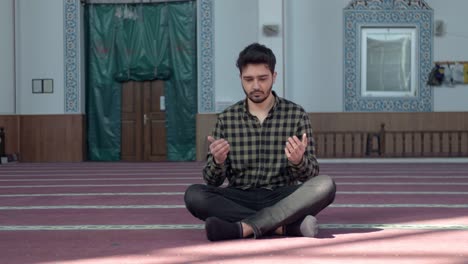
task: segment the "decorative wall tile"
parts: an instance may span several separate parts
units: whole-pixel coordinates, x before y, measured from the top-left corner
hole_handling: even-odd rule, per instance
[[[432,67],[433,45],[433,10],[422,0],[353,0],[344,10],[344,88],[344,111],[385,112],[425,112],[433,110],[433,93],[432,88],[426,85],[426,80]],[[363,26],[388,27],[415,27],[419,34],[417,50],[419,58],[418,73],[419,75],[417,95],[413,97],[377,97],[373,98],[361,96],[360,73],[360,28]]]
[[[65,109],[65,113],[80,113],[80,87],[79,83],[80,73],[80,66],[79,61],[80,57],[79,42],[80,31],[79,27],[80,5],[79,0],[65,0],[64,3],[64,70],[65,74],[64,79]]]
[[[204,113],[215,112],[215,101],[214,80],[214,37],[213,4],[213,0],[199,0],[199,15],[200,23],[199,44],[200,49],[199,64],[199,105],[199,113]]]

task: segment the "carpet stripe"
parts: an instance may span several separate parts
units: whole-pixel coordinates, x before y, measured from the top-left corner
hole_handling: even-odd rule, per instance
[[[0,206],[0,210],[38,210],[71,209],[168,209],[185,208],[185,205],[61,205],[57,206]],[[468,204],[333,204],[328,207],[341,208],[468,208]]]
[[[109,178],[105,177],[101,178],[76,178],[72,179],[68,178],[50,178],[42,179],[35,177],[36,178],[20,179],[0,179],[0,182],[16,182],[39,181],[101,181],[105,180],[107,181],[111,180],[116,181],[132,180],[136,181],[151,180],[202,180],[202,177],[150,177],[138,178],[134,177],[130,178]],[[356,178],[371,179],[467,179],[468,181],[468,176],[410,176],[406,175],[380,176],[362,176],[356,175],[354,176],[332,176],[332,178],[337,179],[352,179]],[[47,175],[48,177],[53,176],[51,175]],[[82,175],[76,175],[79,176],[84,176]]]
[[[3,189],[12,188],[35,188],[64,187],[123,187],[128,186],[126,187],[132,186],[132,187],[153,186],[188,186],[192,184],[193,183],[173,183],[169,184],[163,183],[155,184],[94,184],[96,185],[90,184],[66,185],[22,185],[4,186],[0,186],[0,188],[5,188]]]
[[[185,208],[185,205],[62,205],[58,206],[0,206],[0,210],[38,210],[71,209],[168,209]]]
[[[366,194],[374,194],[378,195],[382,194],[387,195],[468,195],[468,192],[456,192],[458,191],[452,192],[433,192],[425,191],[427,192],[422,191],[422,192],[401,191],[400,191],[338,191],[337,194],[357,195]]]
[[[34,197],[65,196],[147,196],[178,195],[182,195],[185,193],[183,192],[152,192],[150,193],[65,193],[43,194],[6,194],[0,195],[0,197]]]
[[[436,186],[443,185],[468,185],[468,182],[339,182],[336,184],[341,185],[438,185]]]
[[[204,229],[204,224],[188,224],[182,225],[177,225],[58,225],[54,226],[48,225],[20,226],[0,226],[0,231],[59,231],[82,230],[188,230],[195,230]],[[320,229],[393,229],[416,230],[468,230],[468,225],[428,225],[406,224],[319,224]]]
[[[343,208],[468,208],[468,204],[333,204],[328,207]]]
[[[378,179],[383,178],[388,179],[390,178],[395,179],[399,178],[410,179],[449,179],[447,178],[454,179],[468,179],[468,175],[461,176],[459,175],[449,175],[429,176],[425,176],[413,175],[415,176],[407,175],[385,175],[381,176],[367,175],[354,175],[352,176],[331,176],[334,178],[343,179],[364,178],[369,178]]]
[[[0,179],[0,182],[17,182],[38,181],[111,181],[109,180],[116,181],[125,181],[132,180],[130,181],[151,180],[202,180],[202,178],[200,177],[168,177],[162,178],[154,177],[148,178],[150,177],[144,178],[109,178],[103,177],[105,178],[84,178],[72,179],[66,178],[68,179],[59,178],[39,179],[35,178],[25,179]]]
[[[127,176],[131,175],[136,176],[160,176],[175,175],[179,176],[184,175],[197,175],[190,177],[197,178],[201,178],[202,172],[174,172],[173,170],[170,172],[159,171],[139,172],[124,172],[120,171],[110,172],[104,172],[102,173],[94,171],[87,172],[85,171],[75,171],[73,172],[66,172],[60,173],[56,171],[41,171],[29,173],[26,173],[18,171],[13,173],[8,173],[4,171],[0,174],[0,178],[5,177],[44,177],[56,176],[65,177],[82,176],[87,174],[91,174],[94,176]],[[400,172],[371,171],[367,172],[361,171],[350,172],[342,171],[326,171],[321,174],[344,178],[367,177],[371,178],[374,177],[422,177],[446,177],[445,174],[449,177],[459,177],[466,178],[468,175],[464,169],[460,171],[447,172],[443,171],[437,172],[432,171],[430,172],[419,171],[411,172],[404,171]],[[396,174],[403,174],[401,175],[394,175]]]
[[[159,196],[180,195],[184,195],[184,192],[153,192],[131,193],[127,193],[124,192],[120,193],[61,193],[39,194],[0,194],[0,197],[51,197],[58,196],[62,197],[71,196]],[[399,191],[338,191],[337,194],[354,195],[370,194],[379,195],[442,195],[468,195],[468,192],[421,192]]]
[[[11,188],[45,188],[52,187],[56,188],[63,187],[103,187],[134,186],[170,186],[188,186],[194,183],[157,183],[153,184],[93,184],[59,185],[20,185],[0,186],[0,188],[4,189]],[[422,185],[449,186],[454,185],[452,186],[468,185],[468,182],[339,182],[338,185],[360,185],[358,186],[367,185],[382,185],[386,186],[393,185],[416,185],[420,186]]]
[[[15,173],[7,174],[1,173],[0,177],[32,177],[30,176],[39,177],[45,176],[48,177],[52,176],[67,177],[72,177],[76,176],[81,177],[87,174],[92,174],[92,176],[116,176],[120,175],[127,176],[131,175],[140,176],[158,176],[175,175],[179,176],[184,175],[197,175],[197,177],[187,177],[191,179],[201,179],[202,172],[165,172],[157,171],[142,173],[144,172],[107,172],[103,173],[95,172],[86,172],[82,171],[71,173],[62,173],[58,174],[57,172],[52,171],[48,173],[44,171],[40,171],[40,173],[35,173],[23,174],[19,172]],[[173,177],[168,179],[174,179]]]

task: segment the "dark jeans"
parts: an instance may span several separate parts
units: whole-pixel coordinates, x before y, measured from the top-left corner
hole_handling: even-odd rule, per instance
[[[321,175],[310,179],[300,185],[280,187],[274,190],[260,189],[254,189],[244,190],[228,187],[226,188],[200,184],[191,185],[185,192],[185,203],[188,210],[196,217],[202,220],[212,216],[231,222],[241,221],[249,225],[253,228],[255,237],[257,238],[283,225],[296,224],[301,221],[305,216],[310,215],[314,216],[333,202],[336,191],[336,185],[330,176]]]

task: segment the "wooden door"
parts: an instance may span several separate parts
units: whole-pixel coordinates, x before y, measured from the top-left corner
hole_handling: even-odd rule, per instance
[[[136,82],[127,82],[122,84],[121,126],[121,159],[124,161],[143,161],[143,107],[142,109],[143,101],[143,90],[140,83]]]
[[[158,161],[167,160],[165,119],[164,104],[161,104],[161,97],[164,96],[164,83],[161,81],[131,82],[123,83],[122,90],[122,118],[121,141],[121,159],[124,161]]]
[[[166,160],[167,155],[165,115],[164,108],[165,108],[164,97],[164,85],[163,81],[144,82],[144,122],[144,160],[149,161],[159,161]]]

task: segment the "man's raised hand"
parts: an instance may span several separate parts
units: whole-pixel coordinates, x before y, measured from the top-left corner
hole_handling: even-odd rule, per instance
[[[308,141],[306,133],[304,133],[301,140],[296,136],[291,137],[290,136],[286,142],[285,153],[288,159],[292,164],[296,165],[300,164],[303,158],[306,149],[308,144]]]
[[[215,162],[220,165],[224,163],[230,150],[230,146],[227,140],[220,138],[222,139],[216,139],[212,136],[208,136],[207,139],[210,143],[209,150],[210,148],[210,152],[213,156]]]

